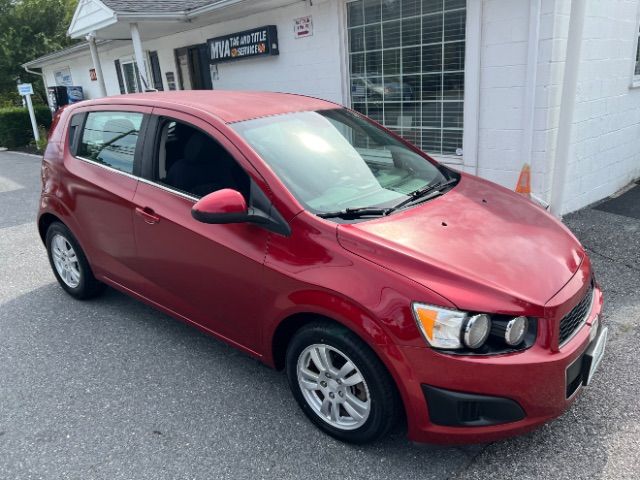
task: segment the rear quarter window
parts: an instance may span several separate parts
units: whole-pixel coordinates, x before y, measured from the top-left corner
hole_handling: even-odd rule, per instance
[[[85,113],[80,113],[72,116],[69,122],[68,133],[68,142],[69,148],[74,155],[76,153],[77,145],[77,138],[83,122],[84,117]]]
[[[87,116],[77,154],[81,157],[127,173],[133,173],[135,152],[139,138],[139,134],[144,114],[129,112],[91,112]]]

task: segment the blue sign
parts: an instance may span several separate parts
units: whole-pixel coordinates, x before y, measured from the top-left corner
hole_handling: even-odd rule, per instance
[[[18,90],[19,94],[23,96],[26,95],[31,95],[35,92],[33,92],[33,88],[31,83],[24,83],[22,84],[18,84]]]

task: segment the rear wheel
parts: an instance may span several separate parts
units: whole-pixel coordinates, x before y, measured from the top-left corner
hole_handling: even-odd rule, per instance
[[[55,276],[59,283],[66,292],[78,299],[87,299],[95,296],[102,292],[105,285],[95,279],[84,253],[75,238],[66,226],[59,222],[54,222],[49,227],[46,234],[46,244],[49,260]]]
[[[372,350],[354,333],[342,327],[328,323],[316,323],[303,327],[294,337],[287,348],[286,368],[291,390],[300,407],[310,420],[322,430],[338,439],[353,443],[365,443],[373,441],[387,434],[398,418],[399,401],[393,381],[384,366]]]

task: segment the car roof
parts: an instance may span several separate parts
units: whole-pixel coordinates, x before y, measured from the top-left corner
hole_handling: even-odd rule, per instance
[[[155,92],[114,96],[82,102],[82,106],[101,105],[121,105],[126,104],[168,108],[173,108],[181,106],[190,107],[208,112],[216,116],[224,122],[229,123],[292,112],[321,110],[341,108],[338,104],[323,100],[301,95],[284,93],[247,91],[203,90],[187,90],[185,91]]]

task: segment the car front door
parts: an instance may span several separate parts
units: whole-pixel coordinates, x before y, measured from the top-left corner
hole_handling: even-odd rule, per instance
[[[255,225],[244,224],[211,225],[198,222],[190,214],[196,200],[211,190],[233,186],[204,177],[218,175],[229,183],[229,161],[235,161],[234,177],[245,175],[240,181],[246,197],[250,178],[237,161],[242,155],[228,140],[209,124],[192,116],[171,110],[154,109],[145,148],[146,178],[140,181],[134,199],[135,207],[134,226],[137,248],[135,267],[145,280],[141,293],[173,314],[253,353],[259,349],[263,267],[269,232]],[[194,181],[201,184],[193,187]]]

